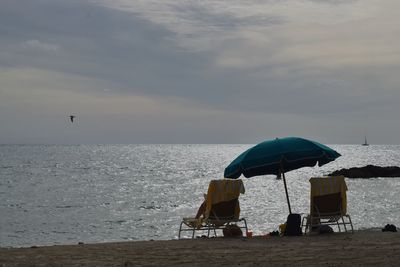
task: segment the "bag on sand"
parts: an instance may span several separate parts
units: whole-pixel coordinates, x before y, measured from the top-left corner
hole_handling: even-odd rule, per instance
[[[289,214],[287,218],[286,226],[284,234],[286,236],[298,236],[302,235],[301,224],[301,218],[300,214]]]
[[[224,237],[239,237],[243,236],[243,234],[241,228],[235,224],[229,224],[231,225],[227,225],[223,230],[223,233]]]
[[[385,231],[393,232],[397,232],[397,227],[395,225],[391,224],[387,224],[382,230],[382,232],[387,232]]]
[[[333,229],[328,225],[322,225],[318,227],[318,233],[321,234],[334,233]]]

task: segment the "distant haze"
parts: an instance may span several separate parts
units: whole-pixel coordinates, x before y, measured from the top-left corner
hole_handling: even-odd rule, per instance
[[[213,0],[206,1],[182,0],[1,0],[0,6],[0,143],[58,144],[105,143],[256,143],[267,139],[284,136],[301,136],[328,144],[361,144],[366,134],[371,144],[400,144],[400,0],[267,0],[263,1]],[[70,115],[76,115],[74,122],[70,122]]]

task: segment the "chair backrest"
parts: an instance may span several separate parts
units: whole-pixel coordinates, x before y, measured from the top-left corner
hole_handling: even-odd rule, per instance
[[[242,180],[238,179],[222,179],[220,180],[214,180],[210,181],[209,187],[207,192],[206,205],[205,217],[210,219],[218,217],[219,218],[223,217],[226,218],[238,219],[240,214],[240,208],[238,199],[240,194],[245,192],[244,187]]]
[[[335,177],[327,177],[311,178],[310,181],[311,185],[310,196],[310,211],[312,215],[316,212],[320,214],[329,214],[327,213],[345,215],[347,211],[347,195],[346,197],[347,186],[343,176],[337,176]]]
[[[212,205],[208,218],[212,220],[228,220],[237,219],[235,216],[237,207],[239,207],[239,202],[237,198],[229,201],[220,202]]]
[[[338,193],[330,194],[326,195],[322,195],[313,197],[312,206],[312,212],[321,216],[326,214],[330,215],[334,215],[336,214],[341,215],[341,194],[340,192]]]

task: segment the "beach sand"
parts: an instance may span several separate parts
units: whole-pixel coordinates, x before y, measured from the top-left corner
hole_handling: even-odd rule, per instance
[[[0,248],[0,267],[17,266],[180,266],[269,266],[400,266],[400,233],[384,232],[373,230],[365,230],[357,231],[353,234],[340,233],[294,237],[259,237],[234,239],[230,238],[218,238],[186,240],[154,241],[145,241],[95,244],[66,245],[26,248]]]

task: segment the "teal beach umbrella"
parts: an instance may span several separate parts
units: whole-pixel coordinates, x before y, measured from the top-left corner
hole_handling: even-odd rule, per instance
[[[286,196],[290,214],[291,212],[290,203],[286,185],[285,172],[305,167],[311,167],[317,164],[321,166],[332,161],[341,156],[338,152],[320,143],[302,138],[296,137],[287,137],[285,138],[278,138],[260,143],[242,153],[225,168],[224,177],[234,179],[239,178],[242,174],[247,178],[255,176],[273,174],[278,175],[282,174],[284,183]]]

